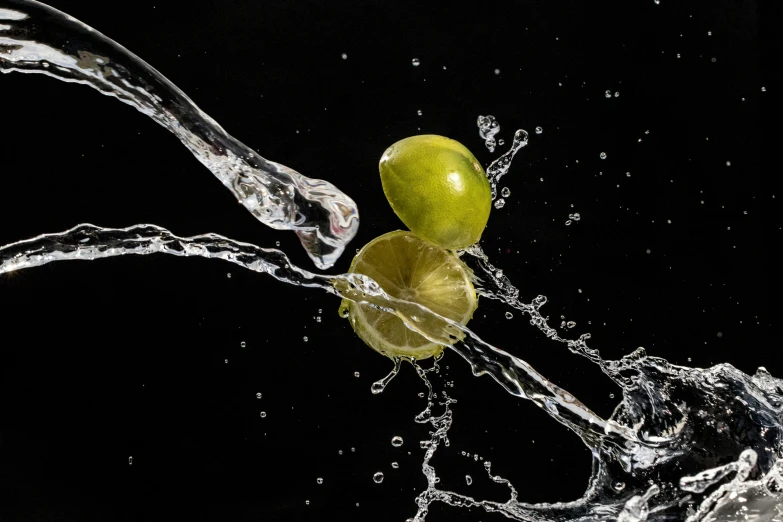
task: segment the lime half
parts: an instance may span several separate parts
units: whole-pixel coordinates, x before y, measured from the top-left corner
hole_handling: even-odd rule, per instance
[[[470,270],[453,254],[421,239],[411,232],[397,231],[382,235],[364,246],[353,260],[349,272],[366,275],[374,279],[389,296],[426,306],[435,313],[464,325],[468,322],[477,307],[477,296],[470,278]],[[375,350],[387,356],[398,356],[425,359],[439,354],[445,346],[430,341],[418,333],[408,328],[399,317],[366,304],[360,304],[344,299],[340,307],[341,316],[347,315],[354,330],[363,341]]]

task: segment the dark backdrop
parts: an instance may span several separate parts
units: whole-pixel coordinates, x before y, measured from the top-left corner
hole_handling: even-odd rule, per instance
[[[760,1],[683,2],[666,0],[476,2],[459,8],[452,2],[188,1],[95,2],[52,0],[50,4],[89,24],[147,60],[239,139],[269,158],[312,176],[331,180],[354,198],[362,211],[360,232],[332,273],[346,270],[354,250],[379,234],[402,227],[383,197],[376,164],[384,148],[400,138],[419,133],[443,134],[465,143],[486,166],[493,158],[477,135],[476,116],[495,114],[507,143],[517,128],[527,128],[532,137],[501,184],[512,191],[504,209],[493,212],[481,243],[528,300],[541,293],[549,297],[547,312],[556,326],[562,316],[577,323],[571,335],[590,331],[604,358],[618,358],[640,346],[675,363],[702,367],[726,361],[751,374],[760,364],[783,376],[776,310],[778,262],[771,256],[781,238],[774,154],[778,141],[761,130],[773,121],[770,37],[778,18]],[[295,288],[218,261],[149,256],[88,262],[57,263],[0,277],[0,519],[4,521],[173,520],[404,520],[415,513],[414,497],[424,486],[418,443],[428,432],[412,419],[424,406],[422,385],[408,366],[380,397],[370,394],[370,384],[390,370],[390,363],[361,343],[337,313],[338,300],[318,291]],[[278,241],[297,265],[313,268],[293,234],[265,229],[167,132],[127,106],[87,88],[36,75],[1,75],[0,245],[87,222],[110,227],[153,222],[181,235],[215,232],[268,247]],[[487,378],[473,378],[462,361],[448,353],[444,362],[457,400],[449,450],[441,450],[434,461],[445,486],[500,500],[507,497],[501,486],[488,484],[480,464],[461,456],[462,450],[493,461],[493,471],[513,480],[525,501],[564,501],[579,497],[589,476],[590,456],[579,440],[528,402],[513,398]],[[486,340],[524,358],[603,416],[610,415],[619,394],[597,368],[545,340],[522,317],[506,320],[503,309],[484,301],[470,326]],[[496,515],[434,506],[429,520],[500,520]],[[399,450],[389,443],[395,434],[406,440]],[[572,212],[580,212],[581,222],[564,225]],[[376,470],[386,473],[382,485],[371,480]]]

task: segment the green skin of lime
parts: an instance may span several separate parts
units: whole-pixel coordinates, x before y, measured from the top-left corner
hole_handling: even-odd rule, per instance
[[[406,138],[395,143],[386,150],[378,164],[384,192],[393,210],[408,228],[420,237],[440,247],[452,250],[466,248],[478,241],[487,223],[491,208],[491,188],[483,168],[473,154],[459,142],[438,135],[422,135]]]

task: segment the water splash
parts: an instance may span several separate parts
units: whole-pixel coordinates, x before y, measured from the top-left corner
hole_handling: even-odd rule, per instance
[[[479,135],[484,141],[488,151],[493,153],[497,144],[496,141],[495,136],[500,130],[500,126],[494,116],[490,115],[485,116],[479,115],[477,119],[477,125],[479,129]]]
[[[234,195],[255,218],[271,228],[295,231],[308,254],[319,268],[327,268],[333,265],[358,230],[358,211],[354,202],[329,182],[306,177],[292,169],[264,158],[229,134],[179,89],[151,66],[117,43],[67,14],[32,0],[0,0],[0,72],[39,73],[64,81],[84,84],[134,107],[174,134]]]
[[[492,198],[494,201],[497,197],[497,186],[499,181],[509,170],[512,161],[517,152],[528,145],[528,132],[522,129],[518,129],[515,133],[512,143],[508,151],[492,162],[486,171],[491,186]]]
[[[139,225],[123,229],[106,229],[86,224],[58,234],[46,234],[0,247],[0,274],[62,260],[89,260],[131,254],[142,255],[160,253],[221,259],[294,285],[315,288],[398,315],[411,330],[448,347],[468,362],[475,376],[488,375],[512,395],[530,401],[577,435],[593,454],[593,472],[585,494],[573,502],[528,504],[520,501],[513,485],[484,465],[490,479],[509,487],[509,498],[504,502],[482,500],[442,489],[432,459],[437,449],[449,447],[448,431],[453,422],[452,399],[442,390],[436,391],[440,357],[429,370],[409,360],[428,387],[427,406],[416,418],[416,422],[430,424],[435,431],[420,445],[426,450],[422,467],[428,486],[416,499],[416,521],[424,520],[432,502],[485,509],[525,522],[596,521],[657,522],[684,520],[688,522],[750,520],[774,522],[783,515],[783,382],[761,368],[752,377],[725,363],[706,369],[677,366],[649,355],[641,348],[617,361],[605,360],[587,344],[589,333],[574,340],[561,337],[539,312],[547,300],[540,295],[528,303],[519,300],[519,291],[476,245],[460,255],[477,266],[477,291],[485,298],[495,299],[529,317],[530,323],[549,339],[588,359],[619,386],[623,398],[609,419],[603,419],[567,391],[552,383],[526,362],[483,341],[470,330],[415,303],[390,298],[374,280],[360,274],[318,275],[294,266],[280,249],[266,249],[213,234],[182,238],[154,225]],[[0,28],[0,69],[36,72],[91,85],[132,105],[173,131],[236,195],[247,173],[249,190],[268,189],[286,169],[266,171],[252,163],[257,157],[236,155],[238,144],[154,70],[108,39],[63,14],[36,3],[18,0],[0,0],[0,18],[16,29]],[[527,133],[519,130],[509,151],[487,168],[495,198],[498,179],[507,172],[514,154],[527,144]],[[57,48],[58,38],[75,32],[91,43],[73,55]],[[278,227],[298,230],[283,213]],[[272,193],[266,202],[274,215],[279,199]],[[303,201],[296,182],[292,184],[294,203]],[[393,373],[381,382],[384,387],[400,368],[397,360]],[[30,16],[41,18],[39,25],[26,23]],[[355,211],[347,220],[356,226]],[[42,30],[54,32],[35,37]],[[114,60],[113,53],[128,61]]]

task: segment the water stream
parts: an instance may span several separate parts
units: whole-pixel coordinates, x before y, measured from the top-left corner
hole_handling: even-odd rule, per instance
[[[428,406],[415,420],[433,427],[421,468],[429,486],[415,498],[416,513],[411,520],[424,520],[433,501],[497,512],[511,519],[530,522],[591,521],[783,521],[783,383],[761,367],[752,377],[725,363],[704,369],[676,366],[639,350],[619,360],[604,360],[596,349],[588,346],[589,333],[572,340],[561,336],[540,313],[547,299],[540,295],[529,303],[520,300],[518,290],[476,245],[460,254],[476,270],[479,295],[498,301],[528,317],[531,325],[552,342],[589,361],[615,382],[623,397],[611,417],[603,419],[573,395],[547,379],[526,362],[479,338],[470,330],[421,306],[389,297],[372,279],[358,274],[322,275],[294,266],[282,250],[260,247],[214,234],[183,237],[149,223],[116,230],[83,223],[64,232],[44,234],[0,247],[0,274],[64,260],[92,260],[122,255],[164,254],[216,258],[268,275],[283,283],[317,289],[398,315],[408,327],[433,341],[445,345],[467,362],[476,376],[488,375],[510,394],[531,402],[574,433],[593,454],[592,477],[582,498],[567,503],[526,503],[514,486],[484,465],[491,479],[509,486],[509,498],[502,502],[471,497],[439,488],[440,481],[431,461],[439,446],[448,444],[448,430],[454,420],[453,402],[437,380],[438,364],[427,370],[408,360],[429,387]],[[0,71],[41,73],[61,80],[86,84],[135,107],[178,136],[185,146],[263,223],[278,229],[295,230],[317,267],[332,266],[358,228],[358,212],[353,201],[328,182],[307,178],[289,168],[264,159],[232,137],[159,73],[110,39],[65,14],[30,0],[0,0]],[[497,181],[507,172],[515,154],[529,142],[527,132],[519,130],[508,150],[487,169],[496,196]],[[380,393],[399,370],[402,361],[396,359],[393,373],[373,385],[372,393]]]

